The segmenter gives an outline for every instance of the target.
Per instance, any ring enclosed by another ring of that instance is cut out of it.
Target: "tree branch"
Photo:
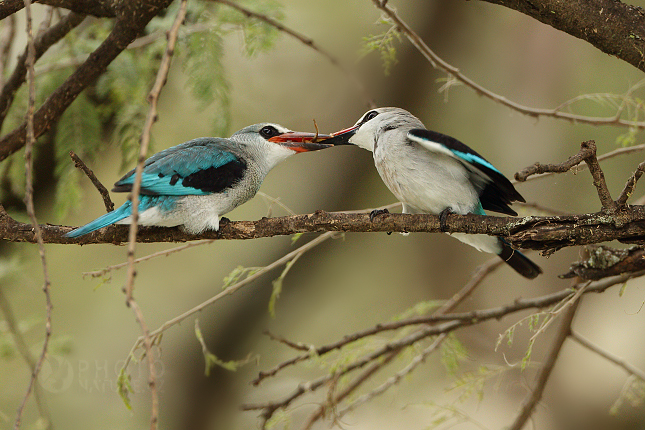
[[[53,45],[59,41],[84,20],[85,16],[74,13],[69,13],[57,23],[46,31],[38,35],[34,42],[36,61]],[[16,94],[16,93],[25,81],[27,71],[26,62],[28,49],[27,48],[19,58],[11,76],[7,80],[0,93],[0,130]]]
[[[503,97],[482,86],[465,75],[456,67],[448,63],[436,54],[410,26],[398,16],[397,11],[388,5],[388,0],[372,0],[376,7],[381,10],[408,39],[430,63],[436,69],[442,70],[461,83],[475,91],[476,93],[523,114],[533,117],[550,117],[565,120],[576,123],[583,123],[595,125],[618,125],[641,129],[645,128],[645,122],[627,120],[620,118],[621,108],[614,115],[607,117],[592,117],[570,113],[561,109],[569,104],[567,102],[553,109],[543,109],[529,107]],[[509,3],[504,0],[496,0],[495,3],[504,4]],[[642,33],[643,24],[637,24],[641,26],[637,32]],[[617,0],[601,0],[605,2],[614,2]],[[510,3],[515,3],[520,0],[511,0]],[[641,44],[640,36],[636,36]],[[586,0],[578,0],[583,2]]]
[[[540,217],[534,216],[521,218],[490,216],[452,214],[447,217],[446,224],[450,232],[503,236],[515,247],[524,249],[551,250],[572,246],[593,244],[612,240],[640,244],[645,240],[645,206],[631,206],[617,215],[609,215],[603,212],[577,215]],[[245,240],[302,233],[343,232],[410,232],[441,233],[439,216],[425,214],[385,214],[371,221],[368,214],[318,211],[312,214],[261,219],[256,221],[239,221],[223,223],[219,231],[207,231],[198,235],[186,234],[176,227],[146,227],[139,230],[137,241],[142,243],[165,242],[181,242],[204,239],[231,240]],[[43,224],[41,228],[44,242],[62,244],[94,244],[107,243],[120,245],[128,242],[128,226],[114,225],[75,239],[63,237],[72,227]],[[16,221],[0,209],[0,238],[8,241],[36,243],[31,225]]]
[[[82,160],[74,151],[69,151],[70,158],[74,161],[75,167],[81,170],[90,180],[97,190],[101,196],[104,202],[105,207],[107,212],[110,212],[114,210],[114,204],[111,200],[109,193],[107,189],[98,179],[94,173]]]
[[[110,17],[112,18],[116,16],[117,0],[38,0],[34,2],[51,6],[64,8],[76,13],[84,15],[90,15],[98,17]],[[5,0],[0,3],[0,20],[1,20],[21,10],[24,6],[24,0]]]
[[[569,308],[564,311],[563,320],[547,358],[537,377],[536,386],[527,398],[523,402],[519,413],[509,428],[509,430],[521,430],[533,413],[535,408],[542,397],[547,382],[555,365],[557,359],[564,343],[571,331],[571,325],[580,302],[578,298]]]
[[[55,90],[35,113],[34,118],[34,131],[36,139],[51,128],[59,119],[67,108],[86,87],[92,83],[105,71],[107,67],[141,32],[150,20],[170,4],[172,0],[150,0],[146,2],[134,1],[118,2],[117,18],[114,28],[105,40],[88,58],[60,87]],[[25,145],[26,122],[0,140],[0,161],[5,159]]]
[[[640,70],[645,72],[645,12],[642,8],[614,0],[481,0],[486,2],[496,4],[516,10],[556,29],[560,30],[589,43],[604,53],[614,56],[632,65]]]

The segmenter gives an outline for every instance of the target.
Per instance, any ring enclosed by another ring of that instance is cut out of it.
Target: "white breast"
[[[378,145],[374,153],[375,165],[384,182],[396,197],[402,202],[417,209],[416,212],[438,214],[449,206],[455,213],[464,214],[472,212],[478,207],[479,201],[477,192],[470,182],[467,169],[459,162],[448,156],[432,153],[415,145],[402,144],[395,147],[391,145]]]

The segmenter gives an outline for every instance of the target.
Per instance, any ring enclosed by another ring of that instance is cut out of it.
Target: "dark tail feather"
[[[502,239],[499,240],[502,246],[502,251],[498,255],[519,274],[529,279],[533,279],[543,272],[541,268],[519,251],[512,249],[508,243]]]

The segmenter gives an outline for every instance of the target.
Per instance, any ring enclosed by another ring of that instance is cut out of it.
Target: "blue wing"
[[[469,170],[471,181],[479,193],[481,205],[485,209],[514,216],[518,214],[508,206],[514,201],[526,202],[524,198],[520,195],[509,180],[489,162],[475,151],[456,139],[440,133],[423,129],[413,129],[408,132],[408,138],[430,151],[447,155],[461,162]]]
[[[141,195],[203,195],[221,192],[231,187],[242,178],[246,169],[246,161],[232,151],[228,140],[219,138],[198,138],[167,149],[152,156],[145,162],[142,177]],[[133,169],[116,182],[113,191],[120,192],[131,192],[135,177]]]

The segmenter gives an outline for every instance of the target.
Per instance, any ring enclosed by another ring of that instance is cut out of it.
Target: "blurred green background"
[[[195,336],[193,317],[166,332],[159,350],[161,428],[210,429],[242,429],[257,426],[257,413],[239,411],[239,404],[280,399],[304,381],[322,374],[315,366],[299,366],[252,388],[250,381],[259,373],[293,356],[294,352],[261,334],[266,329],[292,340],[319,345],[387,320],[421,301],[448,299],[465,284],[477,266],[491,258],[445,235],[413,234],[409,236],[363,233],[325,242],[299,259],[286,278],[272,319],[267,308],[277,270],[197,314],[208,348],[224,361],[259,355],[258,361],[231,372],[217,368],[206,378],[202,350]],[[626,129],[590,126],[523,116],[457,85],[439,94],[445,74],[433,69],[406,40],[396,44],[398,61],[387,76],[376,52],[357,61],[364,37],[388,29],[377,24],[380,14],[368,0],[312,2],[283,0],[284,23],[357,68],[377,106],[401,106],[419,117],[428,128],[454,136],[480,152],[508,176],[537,161],[557,164],[578,151],[580,142],[594,138],[601,154],[615,149]],[[145,362],[132,366],[132,410],[128,410],[115,392],[118,370],[140,332],[121,290],[126,272],[117,270],[108,281],[82,277],[82,273],[125,261],[126,247],[104,245],[80,246],[48,245],[47,250],[54,306],[52,344],[47,377],[40,382],[57,429],[144,428],[150,418]],[[589,93],[624,93],[643,78],[641,72],[577,39],[507,9],[482,2],[408,0],[391,3],[437,54],[485,87],[512,100],[533,107],[554,107],[576,96]],[[485,385],[484,399],[453,404],[459,392],[446,390],[454,382],[435,355],[396,387],[343,419],[343,429],[428,429],[438,415],[436,404],[457,406],[485,428],[502,428],[511,422],[521,400],[533,386],[535,372],[551,342],[553,327],[537,339],[532,358],[534,365],[522,372],[518,368],[532,334],[525,325],[516,331],[514,344],[494,350],[499,334],[527,313],[459,330],[456,335],[469,352],[458,374],[485,365],[509,368]],[[368,109],[351,82],[322,56],[286,34],[280,36],[273,49],[252,58],[243,55],[240,34],[232,33],[224,41],[224,63],[231,90],[231,132],[253,123],[271,120],[295,130],[313,131],[313,118],[323,133],[351,126]],[[293,245],[289,236],[249,241],[221,241],[143,263],[138,267],[135,295],[151,329],[220,292],[223,278],[238,266],[265,266],[314,236],[305,236]],[[300,214],[320,209],[335,211],[370,208],[396,202],[375,171],[370,153],[352,146],[294,156],[273,170],[261,190]],[[568,341],[533,419],[536,429],[644,429],[645,409],[624,405],[616,417],[608,414],[627,378],[624,371]],[[619,297],[617,286],[601,296],[586,296],[573,326],[582,334],[641,369],[645,367],[645,314],[641,311],[645,290],[642,280],[634,280]],[[580,254],[576,248],[559,251],[548,259],[531,253],[545,274],[529,282],[505,266],[489,277],[459,309],[470,310],[510,303],[514,298],[535,296],[565,288],[569,281],[557,279]],[[216,108],[203,108],[186,89],[182,68],[175,65],[161,97],[159,121],[153,128],[156,151],[196,137],[210,135]],[[2,244],[4,258],[19,257],[19,272],[1,282],[35,355],[39,351],[44,317],[42,273],[35,245]],[[527,200],[570,213],[597,212],[599,203],[587,171],[560,175],[517,186]],[[0,325],[5,357],[0,359],[0,428],[10,428],[30,375],[23,361],[11,348],[5,325]],[[615,197],[643,156],[637,153],[603,163],[608,184]],[[68,225],[82,225],[104,212],[102,201],[88,181],[83,181],[83,207],[61,221]],[[120,153],[109,147],[91,167],[104,184],[110,185],[122,175]],[[253,220],[268,215],[268,203],[259,196],[226,216],[234,220]],[[51,192],[37,194],[39,222],[53,222]],[[307,402],[291,411],[292,428],[299,428],[316,404]],[[611,115],[613,110],[594,101],[576,105],[577,113]],[[137,246],[138,257],[172,247],[171,243]],[[38,428],[33,401],[26,414],[23,428]],[[401,360],[366,387],[371,388],[408,362]],[[478,428],[471,421],[453,426],[458,429]],[[536,212],[519,207],[520,216]],[[273,216],[286,214],[274,205]],[[114,203],[121,204],[126,196],[117,195]],[[644,195],[640,184],[633,197]]]

